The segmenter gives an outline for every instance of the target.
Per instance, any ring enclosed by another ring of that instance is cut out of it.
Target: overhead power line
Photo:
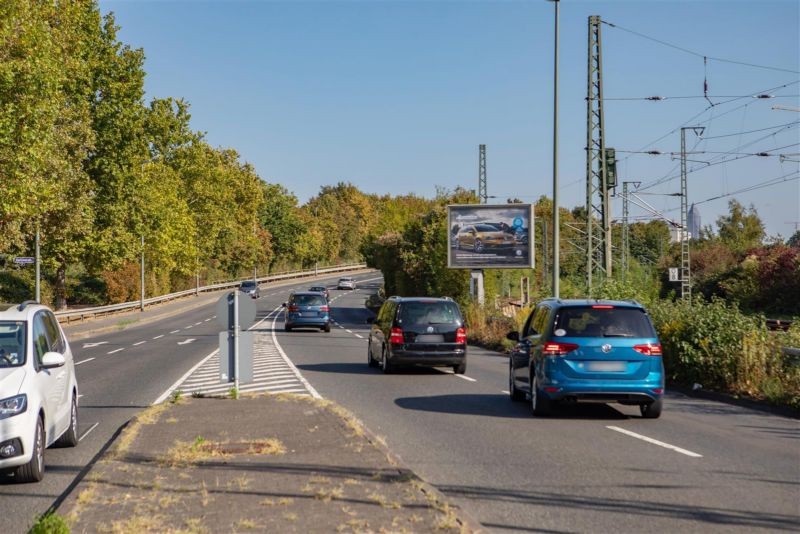
[[[628,29],[604,20],[603,23],[609,26],[620,30],[663,45],[703,59],[757,68],[776,71],[785,72],[796,74],[800,74],[800,71],[796,70],[770,66],[711,56],[704,54],[652,37],[633,30]]]
[[[739,95],[735,96],[729,95],[700,95],[662,96],[658,95],[643,97],[604,97],[602,101],[658,101],[682,99],[703,99],[710,98],[721,99],[719,98],[736,99],[750,98],[761,99],[786,98],[798,98],[800,95],[779,95],[759,94],[757,95]],[[720,105],[720,102],[713,105]]]
[[[744,188],[722,195],[715,196],[698,202],[694,202],[694,204],[700,204],[727,197],[742,193],[764,188],[782,183],[800,179],[800,171],[794,171]]]
[[[743,135],[765,131],[774,129],[778,129],[786,127],[792,127],[800,124],[800,121],[796,121],[764,128],[738,132],[713,136],[700,136],[705,140],[709,140],[728,137]]]

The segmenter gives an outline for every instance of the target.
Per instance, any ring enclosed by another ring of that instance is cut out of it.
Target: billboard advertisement
[[[503,205],[448,205],[448,268],[534,268],[534,246],[532,223],[534,219],[533,206],[529,204],[507,204]]]

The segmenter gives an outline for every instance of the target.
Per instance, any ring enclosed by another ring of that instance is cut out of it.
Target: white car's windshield
[[[0,321],[0,368],[15,367],[22,366],[25,362],[25,338],[26,326],[24,322],[18,321]]]

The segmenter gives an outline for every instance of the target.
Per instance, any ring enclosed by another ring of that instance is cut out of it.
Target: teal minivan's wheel
[[[534,375],[531,381],[531,411],[536,416],[548,416],[552,411],[552,401],[538,387],[538,380],[535,375]]]
[[[648,403],[640,405],[641,414],[643,418],[659,418],[662,412],[663,400],[659,399],[651,403]]]

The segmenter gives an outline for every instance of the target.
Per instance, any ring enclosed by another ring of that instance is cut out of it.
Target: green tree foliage
[[[317,196],[309,200],[303,208],[307,215],[316,221],[330,221],[335,229],[335,235],[325,234],[327,238],[334,238],[338,236],[339,246],[333,256],[348,260],[358,258],[362,241],[369,233],[371,222],[375,220],[374,208],[371,199],[352,184],[340,182],[334,186],[323,186]]]
[[[720,240],[735,252],[741,252],[754,247],[760,246],[765,236],[764,226],[753,206],[746,210],[736,199],[729,201],[729,214],[719,217],[716,222]]]
[[[268,231],[272,237],[271,244],[273,254],[270,269],[279,261],[285,261],[295,254],[298,244],[306,230],[306,226],[298,210],[297,198],[282,185],[263,182],[261,184],[264,201],[258,216],[261,227]],[[297,255],[305,259],[318,255],[307,250]],[[319,246],[310,247],[316,250]]]

